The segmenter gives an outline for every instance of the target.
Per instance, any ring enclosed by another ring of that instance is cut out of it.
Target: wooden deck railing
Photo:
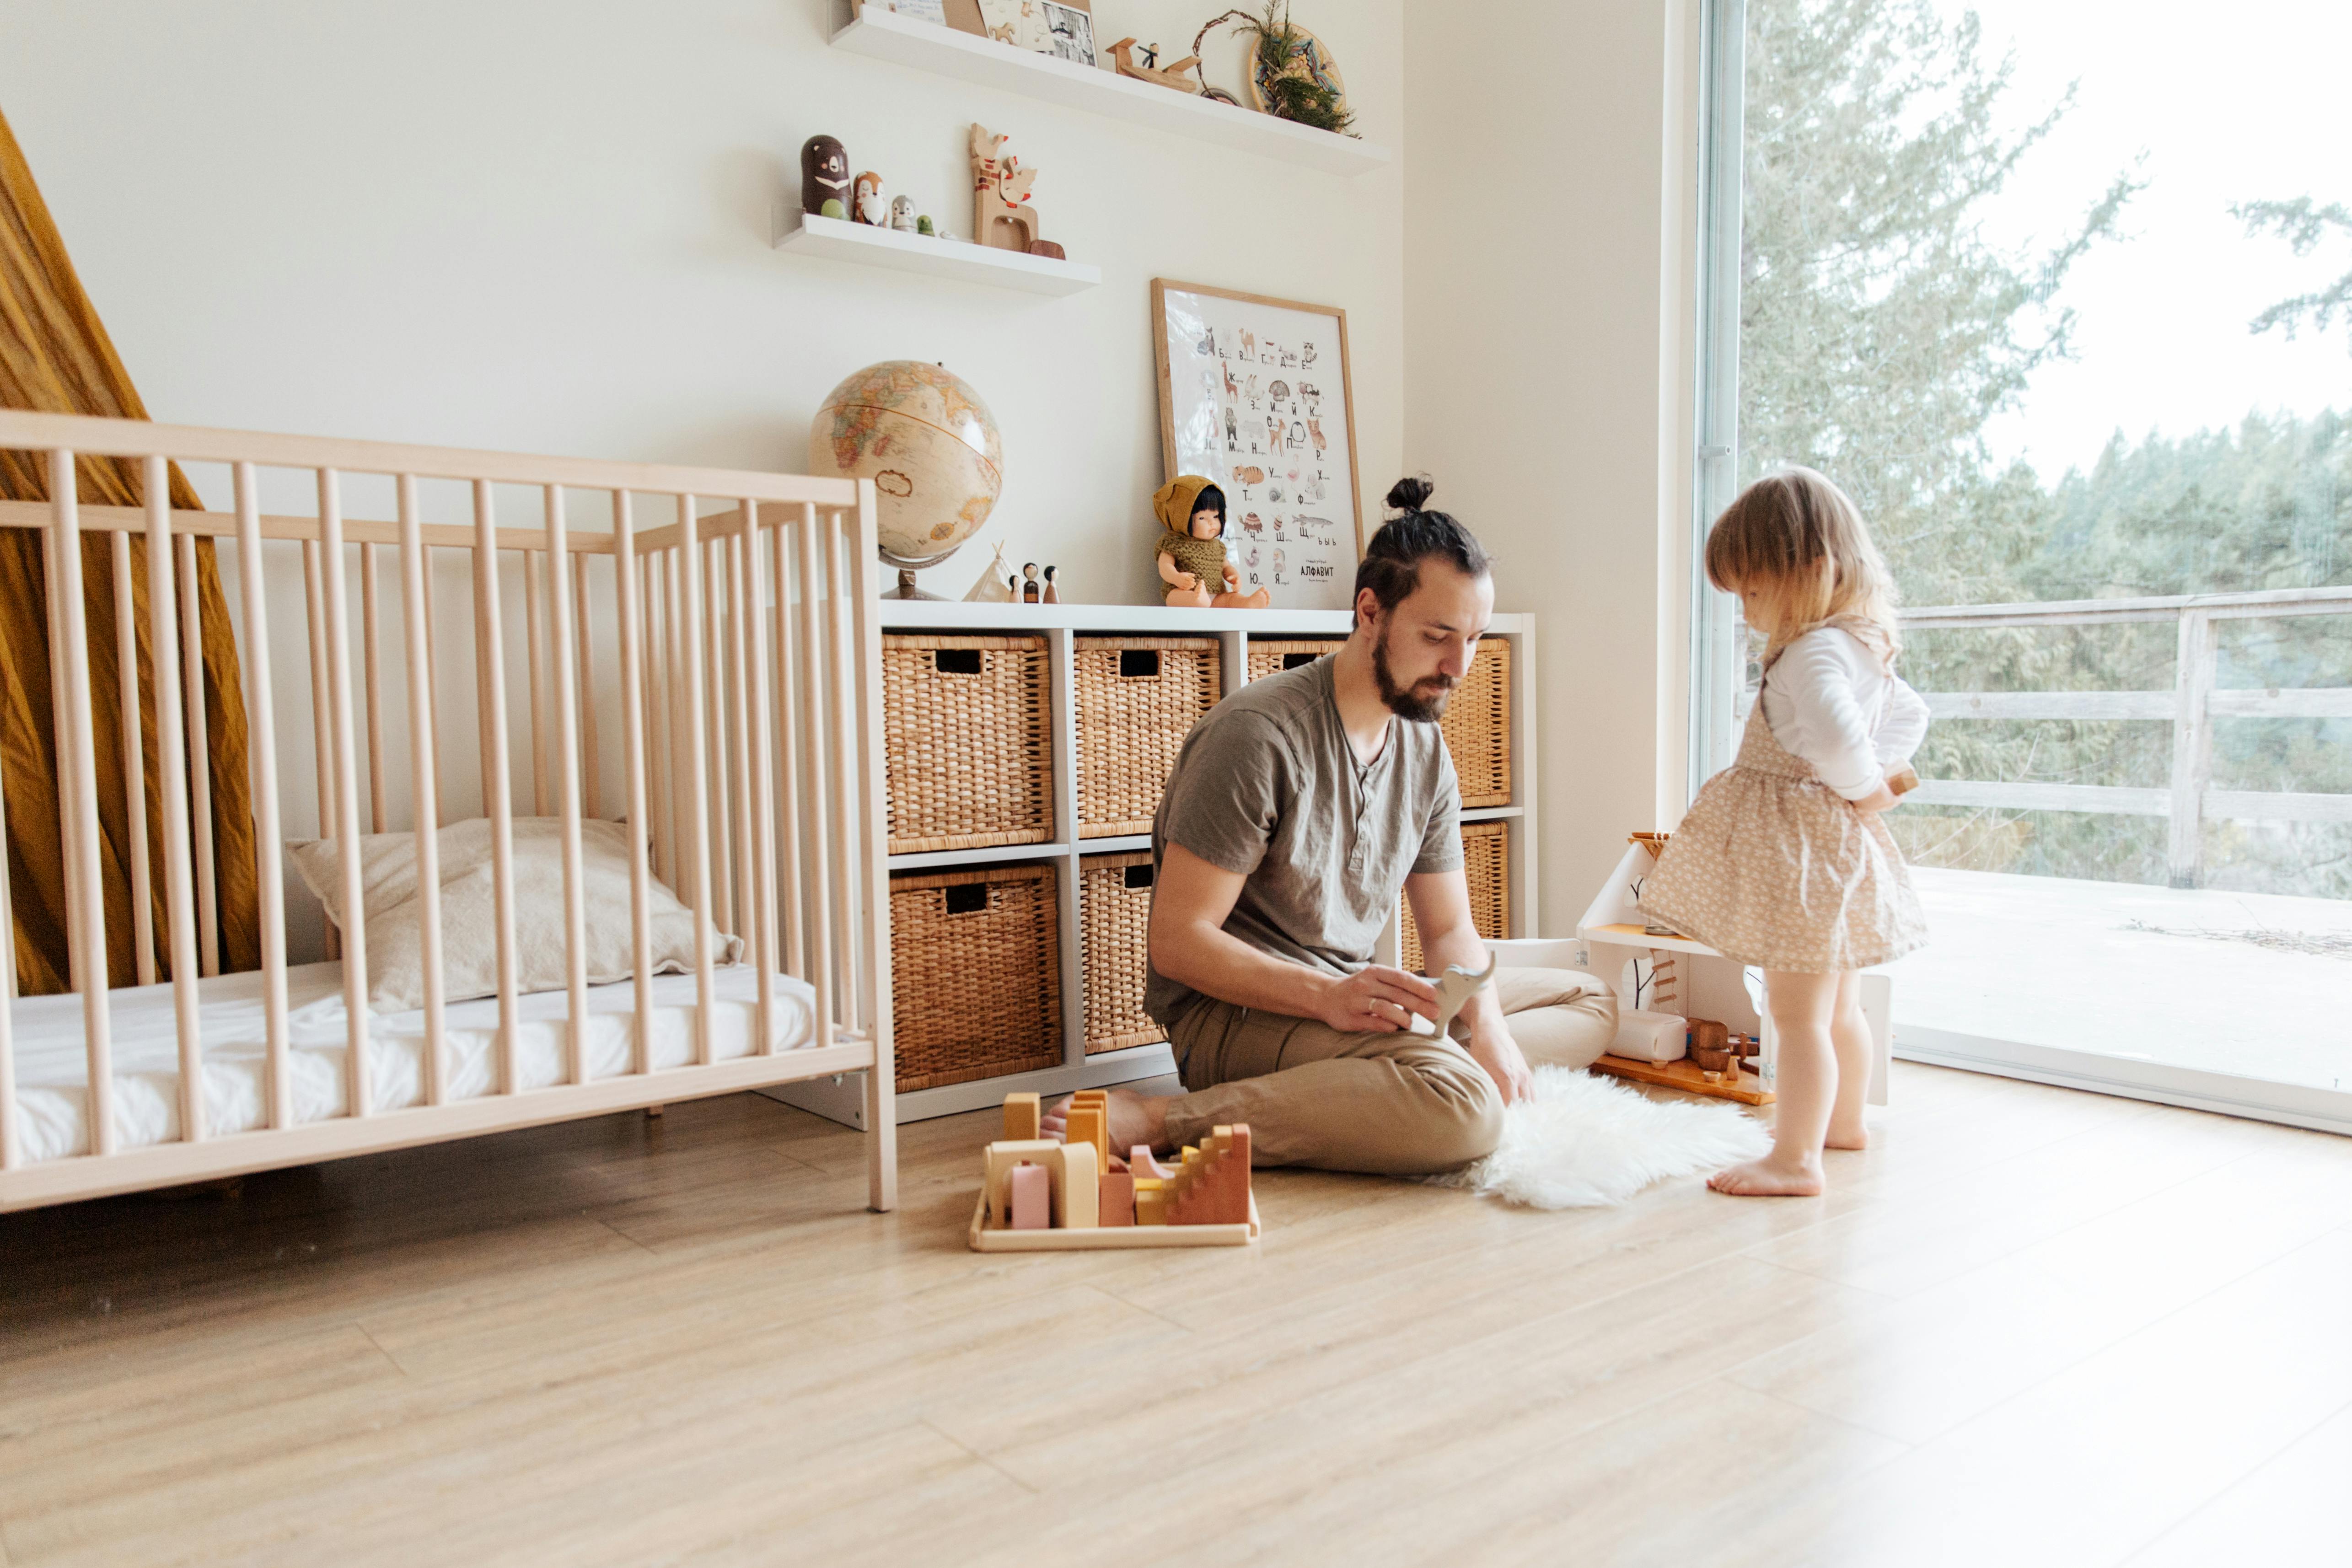
[[[2193,889],[2200,880],[2204,820],[2218,819],[2352,823],[2352,795],[2215,790],[2210,787],[2212,721],[2226,718],[2352,718],[2352,688],[2217,689],[2214,624],[2221,620],[2352,614],[2352,586],[2238,594],[1932,607],[1906,611],[1900,617],[1906,631],[2176,621],[2179,652],[2170,690],[1923,692],[1936,719],[2160,721],[2175,726],[2171,779],[2167,789],[2028,782],[1928,780],[1909,798],[1921,804],[2011,810],[2056,810],[2164,817],[2169,820],[2168,859],[2171,886]]]

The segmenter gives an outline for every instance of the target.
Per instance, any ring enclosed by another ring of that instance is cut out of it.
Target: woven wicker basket
[[[1060,1066],[1063,1060],[1055,871],[1051,865],[1017,865],[893,876],[890,889],[893,1005],[898,1089],[902,1092]]]
[[[1512,698],[1511,651],[1507,639],[1498,637],[1483,638],[1471,666],[1451,697],[1440,724],[1459,779],[1463,806],[1475,808],[1511,805],[1510,710]],[[1334,639],[1301,639],[1250,643],[1247,662],[1248,679],[1255,680],[1339,648],[1341,641]]]
[[[1076,637],[1074,658],[1080,838],[1147,833],[1179,752],[1195,722],[1219,700],[1222,691],[1220,644],[1212,637]]]
[[[1337,651],[1344,644],[1344,639],[1329,638],[1276,640],[1262,641],[1253,637],[1247,646],[1246,669],[1248,678],[1252,681]]]
[[[1475,928],[1482,937],[1499,941],[1509,937],[1508,823],[1497,821],[1464,824],[1460,829],[1465,854],[1465,872]],[[1409,901],[1402,909],[1401,921],[1401,965],[1411,973],[1422,973],[1425,960]]]
[[[1090,1055],[1166,1040],[1165,1031],[1143,1010],[1153,864],[1149,851],[1089,857],[1081,861],[1081,915],[1086,1023],[1085,1049]]]
[[[1047,643],[1043,636],[981,637],[892,635],[883,637],[884,722],[889,813],[888,851],[895,854],[1048,841],[1053,826]]]

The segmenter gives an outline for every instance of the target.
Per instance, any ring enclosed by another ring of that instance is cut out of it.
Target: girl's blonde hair
[[[1763,597],[1768,663],[1796,638],[1824,625],[1837,625],[1863,640],[1891,668],[1901,646],[1895,616],[1896,595],[1891,575],[1853,501],[1829,479],[1811,468],[1790,467],[1765,476],[1745,489],[1716,521],[1707,538],[1704,560],[1710,583],[1727,592],[1757,591]]]

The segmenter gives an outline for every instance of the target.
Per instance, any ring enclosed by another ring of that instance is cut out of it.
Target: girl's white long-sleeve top
[[[1908,763],[1924,739],[1930,719],[1926,702],[1912,687],[1890,672],[1859,639],[1842,628],[1823,626],[1792,641],[1767,672],[1759,699],[1774,738],[1784,749],[1811,763],[1827,784],[1846,800],[1860,800],[1878,789],[1887,773]]]

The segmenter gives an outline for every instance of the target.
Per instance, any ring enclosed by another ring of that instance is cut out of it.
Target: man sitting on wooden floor
[[[1454,1168],[1490,1152],[1500,1134],[1503,1107],[1529,1091],[1528,1061],[1585,1068],[1608,1047],[1617,1024],[1615,997],[1591,976],[1559,970],[1506,969],[1463,1009],[1447,1039],[1433,1036],[1438,994],[1428,980],[1369,960],[1402,890],[1410,900],[1430,971],[1485,969],[1487,952],[1473,924],[1459,835],[1460,791],[1437,722],[1493,612],[1489,556],[1447,513],[1419,510],[1427,481],[1403,480],[1388,498],[1402,512],[1376,532],[1357,572],[1354,631],[1336,654],[1253,682],[1206,714],[1188,737],[1156,816],[1147,1009],[1167,1028],[1186,1092],[1173,1097],[1111,1091],[1112,1143],[1167,1149],[1199,1141],[1214,1124],[1249,1123],[1255,1163],[1409,1175]]]

